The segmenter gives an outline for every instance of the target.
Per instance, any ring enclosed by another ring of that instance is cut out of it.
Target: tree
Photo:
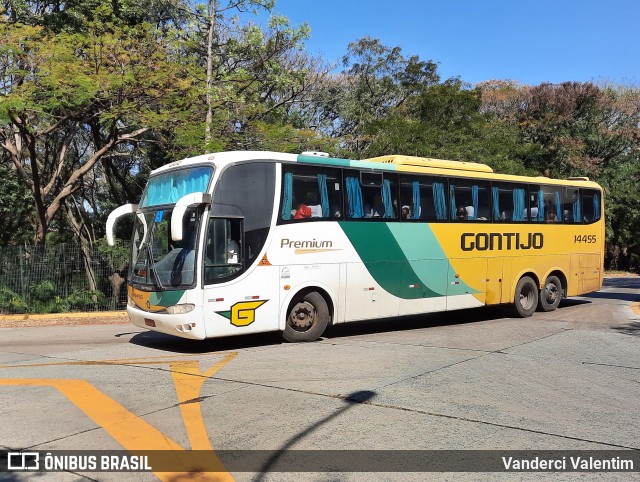
[[[120,23],[107,4],[101,4],[91,16],[84,19],[83,33],[56,33],[41,27],[9,22],[3,19],[0,23],[0,71],[2,78],[0,109],[0,146],[6,154],[0,159],[9,160],[20,182],[30,190],[36,216],[35,241],[43,243],[50,225],[69,196],[80,189],[83,180],[106,156],[130,151],[139,143],[154,142],[156,133],[185,119],[191,97],[190,71],[173,57],[175,50],[168,37],[147,23],[131,26]]]

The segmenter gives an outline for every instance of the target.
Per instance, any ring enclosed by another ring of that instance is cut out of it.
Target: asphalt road
[[[288,450],[597,450],[640,449],[640,278],[610,278],[600,292],[564,301],[555,313],[536,314],[528,320],[508,318],[500,309],[482,309],[334,327],[322,340],[311,344],[283,344],[277,334],[193,342],[146,331],[128,324],[0,329],[0,450],[215,450],[222,461],[216,474],[200,474],[195,480],[474,480],[498,479],[629,480],[640,477],[638,473],[544,473],[340,473],[226,472],[225,450],[271,450],[261,467],[266,469]],[[68,481],[83,480],[194,480],[185,475],[169,474],[154,469],[153,473],[86,472],[78,469],[54,473],[0,472],[0,480]]]

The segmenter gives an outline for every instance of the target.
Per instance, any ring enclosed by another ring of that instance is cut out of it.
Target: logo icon
[[[269,300],[257,300],[253,301],[245,301],[234,304],[229,311],[221,311],[216,313],[230,320],[232,325],[240,327],[249,325],[255,321],[255,310],[268,301]]]
[[[39,470],[40,465],[39,462],[39,452],[8,452],[8,463],[7,470]]]

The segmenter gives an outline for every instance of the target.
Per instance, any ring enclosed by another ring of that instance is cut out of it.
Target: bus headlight
[[[166,312],[169,314],[183,314],[191,312],[196,307],[194,306],[196,305],[187,303],[188,304],[182,304],[171,306],[166,308]]]

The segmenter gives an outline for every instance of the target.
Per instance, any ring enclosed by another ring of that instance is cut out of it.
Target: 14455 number
[[[596,243],[597,239],[597,235],[575,235],[574,238],[574,242],[577,243]]]

